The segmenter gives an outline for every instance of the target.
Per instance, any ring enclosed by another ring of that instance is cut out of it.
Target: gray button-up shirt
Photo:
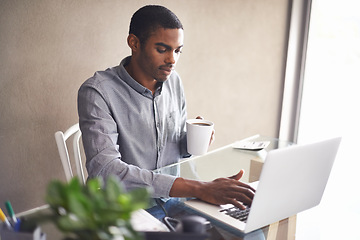
[[[86,166],[90,178],[100,176],[106,177],[112,174],[117,175],[128,190],[137,187],[153,187],[153,197],[169,197],[169,192],[176,177],[172,175],[158,174],[150,171],[176,162],[183,157],[187,156],[185,124],[186,118],[186,106],[183,88],[180,78],[176,72],[172,73],[169,79],[159,86],[154,94],[136,81],[128,74],[124,67],[129,62],[130,57],[123,59],[120,65],[106,70],[97,72],[80,87],[78,94],[78,104],[79,122],[82,133],[83,144],[86,156]]]

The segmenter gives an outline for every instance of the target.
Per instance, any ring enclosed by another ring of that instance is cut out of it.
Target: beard
[[[163,82],[169,79],[171,75],[174,70],[174,65],[170,64],[166,64],[168,65],[161,65],[158,69],[156,76],[153,78],[158,82]]]

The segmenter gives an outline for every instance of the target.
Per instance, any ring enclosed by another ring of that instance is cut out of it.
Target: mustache
[[[164,64],[166,65],[162,65],[158,68],[162,69],[160,68],[169,68],[173,70],[175,67],[175,65],[173,64]]]

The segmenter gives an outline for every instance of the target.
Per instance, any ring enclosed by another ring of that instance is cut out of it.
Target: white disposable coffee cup
[[[187,152],[193,155],[202,155],[206,153],[208,149],[210,142],[211,137],[214,126],[214,123],[210,121],[199,119],[190,119],[186,121],[187,137]]]

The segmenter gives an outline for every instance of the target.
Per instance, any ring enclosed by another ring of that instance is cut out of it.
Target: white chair
[[[84,171],[83,170],[80,149],[79,141],[81,136],[81,132],[78,123],[72,126],[67,130],[63,133],[62,131],[57,131],[55,134],[55,138],[57,145],[60,157],[67,181],[69,182],[74,176],[72,169],[70,160],[67,146],[66,142],[73,134],[73,146],[74,158],[76,169],[76,174],[79,178],[80,182],[85,183]]]

